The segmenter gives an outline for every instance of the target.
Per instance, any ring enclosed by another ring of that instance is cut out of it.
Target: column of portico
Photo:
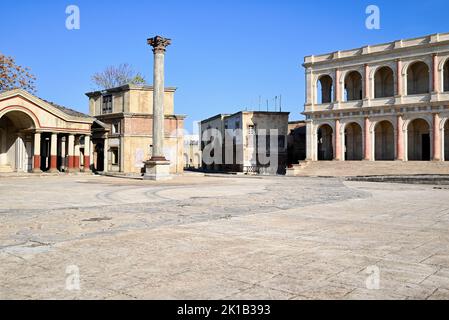
[[[398,59],[397,62],[397,73],[396,77],[397,85],[397,96],[402,97],[404,94],[403,90],[402,73],[402,60]]]
[[[433,54],[433,92],[435,93],[439,93],[440,91],[440,81],[438,69],[438,63],[439,61],[438,56],[437,54]]]
[[[334,140],[335,146],[334,150],[335,148],[334,160],[338,161],[342,160],[341,157],[342,150],[341,147],[341,137],[340,130],[341,126],[340,121],[339,119],[336,119],[335,124],[335,142]]]
[[[366,100],[370,99],[370,88],[369,73],[370,69],[368,65],[369,64],[365,64],[364,69],[365,71],[365,75],[364,98]]]
[[[77,172],[80,171],[80,144],[79,137],[75,137],[74,154],[74,166],[73,171]]]
[[[67,151],[68,157],[67,172],[72,172],[74,169],[74,151],[75,137],[73,134],[69,134],[68,139],[68,146]]]
[[[436,161],[442,161],[443,157],[442,156],[442,144],[440,126],[440,117],[439,113],[434,113],[433,116],[433,160]]]
[[[57,133],[53,133],[51,134],[50,151],[50,168],[49,172],[54,173],[58,172],[57,165],[57,149],[58,151],[57,144]]]
[[[404,145],[404,140],[403,123],[404,123],[402,114],[397,115],[397,139],[396,143],[397,147],[397,155],[396,160],[400,161],[404,161],[405,160]]]
[[[90,172],[90,136],[88,135],[87,134],[84,138],[84,166],[83,171],[86,172]]]
[[[36,173],[41,173],[41,134],[40,132],[36,132],[34,135],[34,147],[33,166],[33,172]]]
[[[335,102],[337,103],[341,102],[341,90],[340,79],[341,71],[338,69],[336,69],[335,74]]]
[[[368,117],[367,116],[364,120],[364,147],[365,145],[364,154],[364,160],[367,161],[371,161],[372,158],[371,153],[372,146],[371,145],[371,141],[370,127],[371,123]]]

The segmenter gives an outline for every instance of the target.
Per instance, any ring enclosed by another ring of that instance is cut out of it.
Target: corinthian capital
[[[163,54],[166,50],[166,47],[170,45],[171,43],[171,39],[166,38],[159,36],[155,36],[157,37],[149,38],[147,41],[147,43],[153,47],[153,52],[156,53],[162,52]]]

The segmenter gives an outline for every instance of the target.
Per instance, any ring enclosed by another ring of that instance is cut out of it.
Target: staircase
[[[335,177],[373,176],[406,175],[449,175],[449,162],[415,161],[404,162],[400,161],[318,161],[314,162],[310,161],[303,161],[287,170],[287,176],[312,176]]]

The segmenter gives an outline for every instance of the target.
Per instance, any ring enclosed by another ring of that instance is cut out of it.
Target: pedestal
[[[169,180],[173,178],[170,174],[170,162],[168,161],[158,161],[150,160],[146,162],[145,163],[145,169],[144,180],[149,180],[160,181]]]

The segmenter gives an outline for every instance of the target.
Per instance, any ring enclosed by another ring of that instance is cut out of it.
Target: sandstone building
[[[287,163],[287,146],[286,139],[288,132],[288,122],[289,112],[284,112],[241,111],[231,115],[224,114],[220,114],[200,122],[200,130],[202,139],[201,148],[203,155],[203,169],[207,171],[242,172],[249,173],[284,174]],[[266,149],[270,151],[270,129],[274,129],[278,130],[278,135],[277,139],[278,147],[276,151],[277,157],[277,167],[270,167],[260,162],[260,154],[265,151],[259,150],[258,135],[261,130],[265,130],[266,138],[264,137],[267,144]],[[222,156],[221,161],[210,163],[204,162],[204,149],[206,145],[212,142],[215,137],[208,137],[205,133],[210,129],[214,129],[220,133],[220,145],[222,149]],[[227,130],[231,130],[238,133],[233,136],[228,138],[232,143],[225,145]],[[206,142],[204,136],[208,139]]]
[[[305,57],[304,66],[306,70],[306,100],[304,113],[307,125],[307,160],[316,161],[320,160],[415,161],[440,161],[449,160],[449,72],[449,33],[445,33],[342,51],[326,54]]]
[[[199,135],[184,135],[184,165],[186,169],[198,169],[202,166],[201,155],[200,144],[199,139]]]
[[[153,87],[149,86],[126,85],[101,91],[90,92],[86,94],[89,98],[90,115],[96,119],[93,125],[93,167],[95,171],[135,174],[141,173],[144,166],[144,162],[151,157],[152,137]],[[166,88],[164,99],[165,127],[164,154],[170,162],[170,173],[183,173],[183,133],[185,116],[174,114],[174,94],[177,88]]]

